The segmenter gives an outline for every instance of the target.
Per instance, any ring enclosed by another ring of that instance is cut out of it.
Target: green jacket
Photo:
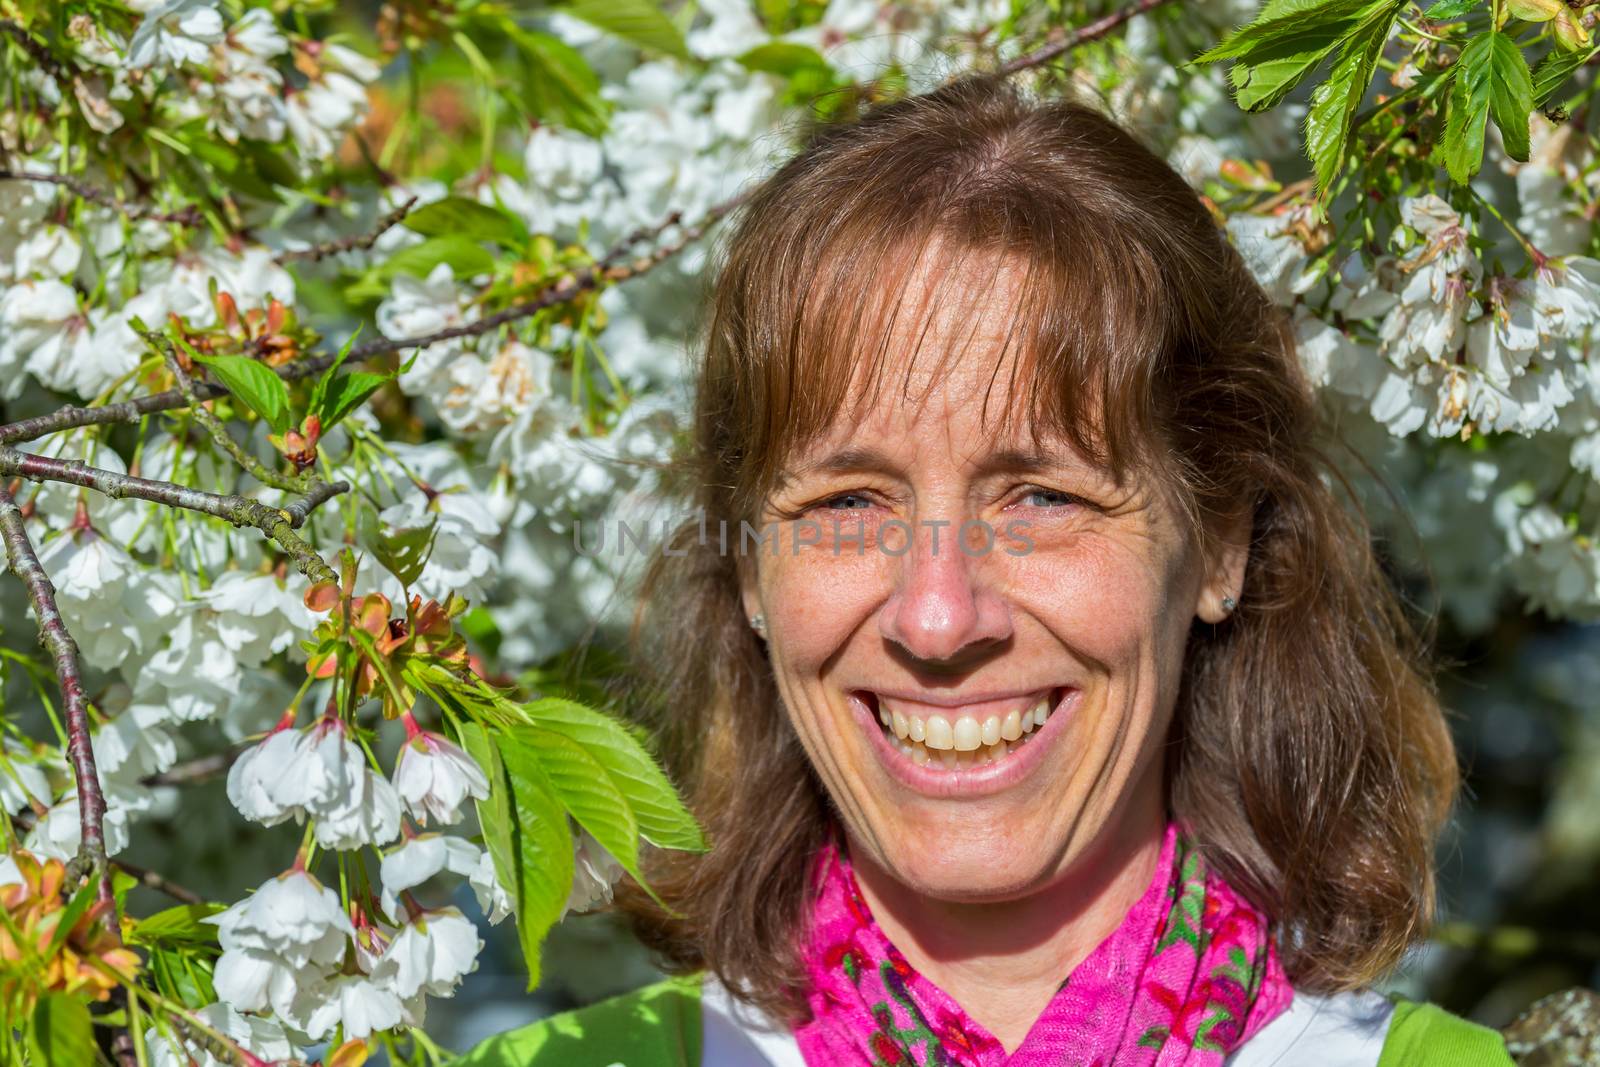
[[[667,980],[579,1010],[558,1015],[486,1040],[457,1061],[455,1067],[723,1067],[724,1063],[702,1063],[704,1022],[702,979],[692,977]],[[1514,1067],[1499,1034],[1432,1006],[1397,999],[1374,1067]],[[1310,1058],[1292,1060],[1296,1065],[1322,1062],[1312,1046],[1299,1053]],[[741,1063],[775,1062],[741,1054]],[[789,1062],[800,1063],[797,1052]]]

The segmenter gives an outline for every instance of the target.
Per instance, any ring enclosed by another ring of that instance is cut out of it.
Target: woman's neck
[[[1011,1053],[1018,1047],[1068,974],[1118,926],[1149,886],[1160,851],[1166,818],[1158,790],[1154,801],[1130,805],[1120,820],[1103,828],[1091,852],[1076,859],[1068,873],[1028,896],[996,903],[969,903],[935,900],[907,888],[858,848],[851,851],[856,878],[879,926],[915,969],[950,996]]]

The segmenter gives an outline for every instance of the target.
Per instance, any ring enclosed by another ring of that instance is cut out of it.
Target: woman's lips
[[[1050,740],[1061,732],[1056,722],[1077,699],[1078,690],[1069,686],[957,704],[934,704],[867,690],[854,690],[848,695],[852,710],[866,732],[874,752],[886,770],[908,788],[934,796],[971,796],[1001,791],[1028,775],[1043,759]]]

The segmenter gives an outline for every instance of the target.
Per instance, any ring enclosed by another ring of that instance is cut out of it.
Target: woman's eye
[[[1024,502],[1032,506],[1045,507],[1058,507],[1069,506],[1079,502],[1079,498],[1067,493],[1050,489],[1034,488],[1027,491],[1022,498]]]
[[[853,510],[872,506],[871,502],[865,495],[858,493],[844,493],[827,498],[820,502],[819,507],[835,510]]]

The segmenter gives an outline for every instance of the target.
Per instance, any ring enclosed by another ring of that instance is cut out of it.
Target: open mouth
[[[1054,689],[1030,697],[963,708],[940,708],[863,691],[859,694],[877,718],[889,744],[914,764],[935,768],[952,769],[971,768],[1006,760],[1031,741],[1059,705],[1065,690]]]

